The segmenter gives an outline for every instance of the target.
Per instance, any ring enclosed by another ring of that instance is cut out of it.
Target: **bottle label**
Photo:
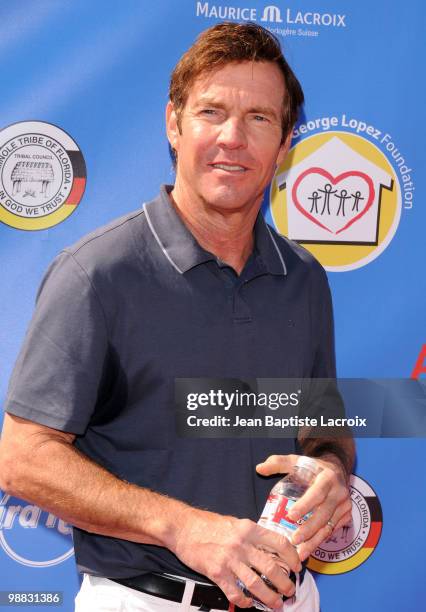
[[[261,521],[272,521],[274,516],[280,500],[280,496],[276,494],[270,493],[260,518]]]
[[[288,513],[292,507],[295,503],[295,501],[286,497],[282,496],[278,503],[273,517],[271,521],[283,527],[292,531],[296,530],[299,524],[288,517]]]
[[[288,517],[288,513],[292,507],[297,502],[294,500],[281,495],[271,494],[270,493],[260,520],[271,522],[278,526],[280,526],[287,530],[295,531],[299,525],[306,521],[312,515],[311,511],[297,521],[294,521]]]

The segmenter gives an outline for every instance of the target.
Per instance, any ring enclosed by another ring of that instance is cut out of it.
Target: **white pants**
[[[108,579],[90,576],[86,574],[79,592],[75,600],[75,612],[159,612],[177,610],[189,612],[200,610],[197,606],[190,605],[195,584],[192,580],[187,579],[183,598],[181,603],[172,602],[164,599],[146,594],[124,586]],[[319,612],[319,594],[314,580],[311,574],[306,570],[304,580],[301,586],[297,585],[295,598],[290,599],[284,603],[280,612]],[[215,608],[210,612],[218,612]]]

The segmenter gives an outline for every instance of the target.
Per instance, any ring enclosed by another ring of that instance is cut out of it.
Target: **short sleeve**
[[[94,411],[107,352],[108,340],[105,316],[97,294],[85,271],[70,253],[62,252],[52,263],[43,280],[37,296],[36,308],[11,377],[5,404],[5,412],[57,429],[77,434],[84,432]]]

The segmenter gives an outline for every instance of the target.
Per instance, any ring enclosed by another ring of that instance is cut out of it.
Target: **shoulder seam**
[[[82,265],[80,264],[74,256],[74,254],[66,249],[62,251],[67,254],[83,273],[87,280],[99,304],[102,313],[108,341],[110,337],[110,333],[108,327],[106,315],[102,302],[96,289],[89,275]]]
[[[91,242],[122,226],[131,220],[140,215],[145,213],[144,209],[142,209],[137,211],[130,216],[126,217],[122,222],[107,229],[106,229],[101,233],[91,237],[92,238],[88,239],[76,249],[73,251],[69,250],[69,248],[63,249],[72,256],[76,255],[83,247],[87,245]]]

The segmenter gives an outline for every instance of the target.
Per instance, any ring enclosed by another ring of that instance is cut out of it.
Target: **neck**
[[[221,260],[232,267],[236,272],[240,274],[253,249],[254,241],[254,226],[262,201],[262,196],[255,202],[243,206],[236,210],[218,206],[197,197],[191,190],[184,187],[176,179],[176,184],[170,195],[172,203],[180,217],[202,248],[212,253]]]

